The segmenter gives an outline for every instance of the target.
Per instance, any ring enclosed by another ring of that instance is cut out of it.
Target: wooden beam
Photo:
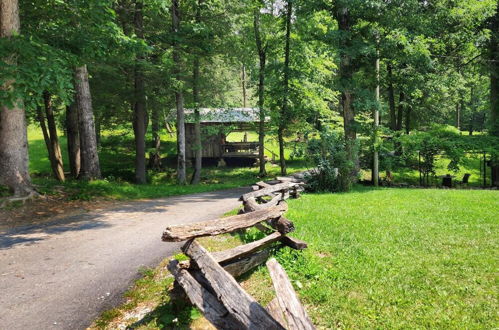
[[[231,314],[240,322],[244,325],[244,329],[284,329],[277,321],[273,319],[267,311],[253,298],[241,288],[235,279],[219,265],[213,257],[198,243],[194,240],[190,240],[189,244],[184,245],[183,252],[194,260],[222,303],[230,314]]]
[[[260,189],[270,187],[271,185],[262,181],[260,181],[256,183],[257,187],[258,185]]]
[[[291,248],[298,250],[303,250],[307,248],[308,246],[308,244],[304,241],[294,238],[295,237],[286,236],[282,235],[284,236],[281,236],[281,242],[285,245]]]
[[[178,267],[178,261],[173,260],[169,263],[168,268],[175,278],[178,284],[182,287],[189,298],[192,304],[196,306],[203,314],[209,322],[219,329],[240,329],[244,328],[243,324],[237,320],[234,316],[230,314],[221,302],[198,282],[187,270]]]
[[[270,225],[283,235],[291,232],[295,230],[294,223],[282,216],[281,217],[270,220]]]
[[[282,234],[278,232],[275,232],[262,239],[243,245],[236,247],[232,249],[212,253],[213,258],[218,262],[221,263],[238,258],[244,257],[269,245],[274,242],[278,241],[282,238]]]
[[[252,197],[256,198],[259,197],[267,195],[283,190],[288,190],[296,184],[294,183],[288,182],[284,182],[286,183],[282,183],[274,185],[255,191],[247,193],[241,196],[240,199],[241,201],[245,201]]]
[[[287,328],[287,323],[285,319],[277,298],[274,298],[266,307],[266,309],[273,318],[280,323],[283,327]]]
[[[268,260],[266,264],[269,270],[269,271],[280,307],[283,312],[288,325],[288,329],[292,330],[297,329],[311,330],[315,328],[304,308],[300,302],[286,273],[282,267],[277,261],[277,260],[273,258]]]
[[[270,256],[270,251],[267,249],[265,249],[247,257],[237,260],[228,263],[223,265],[224,270],[225,270],[235,278],[236,278],[250,271],[256,267],[263,264],[267,261]]]
[[[199,222],[181,226],[171,226],[166,228],[161,240],[165,241],[173,242],[181,241],[203,236],[212,236],[231,232],[236,230],[250,227],[260,222],[277,218],[287,211],[287,203],[283,203],[278,205],[264,209],[244,214],[227,217],[208,221]]]
[[[252,212],[258,210],[264,209],[269,207],[277,205],[279,201],[283,200],[283,196],[281,194],[277,194],[279,195],[274,196],[271,200],[265,203],[259,204],[257,203],[255,198],[249,198],[247,201],[243,202],[245,212]]]

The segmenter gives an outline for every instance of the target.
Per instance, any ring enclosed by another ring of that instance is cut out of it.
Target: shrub
[[[322,191],[337,192],[350,190],[355,180],[355,164],[348,160],[346,146],[344,136],[335,132],[326,129],[320,133],[320,139],[314,139],[309,141],[307,148],[307,157],[313,162],[318,170],[308,177],[308,189],[312,191]]]

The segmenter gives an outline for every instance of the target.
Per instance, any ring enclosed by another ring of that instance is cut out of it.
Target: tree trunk
[[[461,111],[461,104],[462,103],[458,102],[456,104],[456,114],[455,112],[456,127],[459,131],[460,129]]]
[[[158,107],[154,107],[152,110],[151,123],[152,121],[152,148],[155,148],[157,153],[161,152],[160,151],[161,141],[159,132],[161,123],[160,125],[161,120],[160,111]]]
[[[29,158],[28,151],[27,130],[25,112],[22,106],[22,100],[17,100],[13,107],[0,106],[0,184],[6,185],[15,196],[25,196],[34,193],[29,174]],[[18,4],[18,0],[0,0],[0,38],[8,38],[20,32],[20,24]],[[7,90],[11,88],[13,81],[6,81],[1,88]],[[15,64],[15,57],[3,59],[10,64]]]
[[[406,134],[410,134],[410,128],[412,107],[409,104],[406,108],[405,115],[405,128]]]
[[[402,125],[404,112],[405,104],[405,93],[402,91],[400,91],[399,96],[399,101],[397,115],[396,130],[398,131],[402,130]]]
[[[76,179],[79,176],[81,163],[80,162],[80,141],[78,123],[78,110],[75,102],[70,105],[66,107],[66,113],[67,142],[69,163],[71,176]]]
[[[265,113],[264,109],[265,101],[265,78],[266,56],[266,51],[262,44],[260,32],[260,12],[258,8],[254,10],[254,28],[255,38],[259,60],[259,70],[258,77],[259,75],[258,94],[259,120],[259,128],[258,132],[259,138],[259,176],[263,177],[267,175],[265,167],[265,157],[264,153],[265,149],[264,145],[265,133]]]
[[[185,150],[186,146],[185,139],[185,121],[184,104],[182,87],[176,87],[175,95],[177,115],[177,171],[177,180],[179,184],[186,184],[186,157]],[[173,49],[174,75],[178,84],[181,84],[181,77],[180,64],[181,66],[180,50],[178,44],[177,38],[174,38],[173,45]],[[179,35],[180,21],[180,0],[172,0],[172,30],[174,37]]]
[[[194,112],[194,118],[195,122],[194,129],[194,147],[195,163],[194,172],[191,180],[191,184],[198,184],[201,178],[202,162],[202,154],[201,129],[201,121],[199,109],[200,107],[200,92],[199,88],[200,76],[200,55],[198,55],[194,58],[193,77],[193,90]],[[203,0],[198,0],[196,11],[196,15],[195,19],[197,24],[201,23],[201,7]]]
[[[339,29],[344,36],[340,41],[340,62],[339,73],[341,88],[341,106],[344,122],[345,141],[346,145],[347,156],[349,160],[355,167],[354,173],[352,173],[352,176],[356,176],[359,169],[359,161],[357,156],[356,139],[356,127],[355,114],[353,106],[353,91],[352,93],[351,88],[353,73],[353,69],[351,57],[349,53],[352,46],[350,19],[349,9],[344,5],[337,4],[337,8],[336,12]]]
[[[51,149],[52,147],[48,131],[46,124],[45,117],[43,110],[41,106],[37,106],[37,118],[41,128],[47,150],[50,163],[51,163],[51,167],[52,171],[53,171],[55,167],[54,166],[53,151]],[[56,173],[54,173],[55,178],[56,177]]]
[[[146,123],[146,106],[145,83],[144,75],[142,65],[144,58],[142,54],[137,54],[136,56],[134,72],[134,122],[133,126],[134,130],[136,155],[135,156],[135,182],[138,184],[144,184],[147,182],[146,177],[146,160],[145,153],[146,145],[145,141]],[[141,0],[135,0],[135,7],[134,22],[135,32],[138,38],[142,39],[144,38],[143,27],[143,4]]]
[[[395,99],[393,83],[393,72],[392,64],[388,62],[387,66],[388,90],[389,109],[390,125],[390,129],[392,130],[396,130],[396,122],[397,124],[396,116]]]
[[[246,108],[247,106],[247,96],[246,79],[246,68],[244,64],[242,66],[242,84],[243,102],[243,108]]]
[[[495,14],[491,21],[491,26],[492,36],[489,44],[490,74],[490,134],[494,136],[499,136],[499,4],[497,4]],[[499,186],[499,160],[497,156],[492,159],[491,176],[493,186]]]
[[[380,89],[380,65],[379,50],[377,46],[375,66],[376,81],[375,96],[376,103],[373,116],[374,122],[373,133],[374,137],[373,142],[374,142],[373,151],[373,160],[372,181],[374,186],[377,187],[379,184],[379,159],[378,150],[376,145],[379,126]],[[379,47],[379,42],[377,37],[377,45]]]
[[[195,122],[194,129],[195,139],[194,143],[195,165],[194,171],[191,182],[193,184],[197,184],[200,182],[202,165],[202,152],[200,115],[199,108],[200,104],[199,95],[200,64],[199,58],[195,57],[194,61],[193,84],[194,115]]]
[[[281,175],[287,175],[284,148],[284,131],[287,125],[289,118],[289,89],[290,67],[290,40],[292,12],[292,1],[288,0],[287,2],[286,25],[285,50],[284,69],[283,94],[283,101],[279,123],[278,131],[279,151],[280,159]]]
[[[88,77],[87,65],[76,67],[75,74],[75,79],[76,99],[78,110],[79,129],[80,137],[81,167],[79,178],[86,180],[99,179],[101,176],[97,146],[91,94]]]
[[[43,96],[44,98],[45,110],[47,119],[50,142],[51,147],[48,150],[49,153],[52,153],[51,162],[53,172],[56,179],[62,182],[65,181],[63,162],[62,155],[58,138],[56,125],[53,110],[52,101],[52,97],[50,93],[44,92]]]

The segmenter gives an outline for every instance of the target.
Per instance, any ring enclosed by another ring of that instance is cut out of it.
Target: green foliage
[[[317,173],[313,173],[308,180],[307,187],[312,191],[328,191],[332,192],[345,191],[350,191],[355,179],[351,176],[355,166],[348,158],[344,137],[336,132],[325,129],[320,134],[320,139],[313,139],[309,141],[307,150],[308,152],[307,156],[313,162],[317,169]]]

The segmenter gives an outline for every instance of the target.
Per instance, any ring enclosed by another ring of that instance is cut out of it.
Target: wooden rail
[[[189,299],[217,329],[315,329],[304,308],[301,304],[284,270],[275,259],[267,260],[271,255],[271,249],[286,247],[301,250],[307,247],[307,243],[287,235],[294,230],[294,224],[283,216],[288,208],[285,199],[291,197],[298,198],[304,184],[299,180],[285,177],[271,183],[257,182],[255,191],[242,195],[240,199],[243,203],[242,213],[238,215],[181,226],[170,226],[163,232],[162,241],[187,241],[181,249],[191,260],[180,262],[172,260],[167,267],[175,277],[177,290],[181,287]],[[277,297],[265,308],[241,288],[235,278],[266,262],[266,260]],[[254,226],[269,234],[262,239],[224,251],[209,253],[195,238],[205,236],[212,236],[231,232]]]

